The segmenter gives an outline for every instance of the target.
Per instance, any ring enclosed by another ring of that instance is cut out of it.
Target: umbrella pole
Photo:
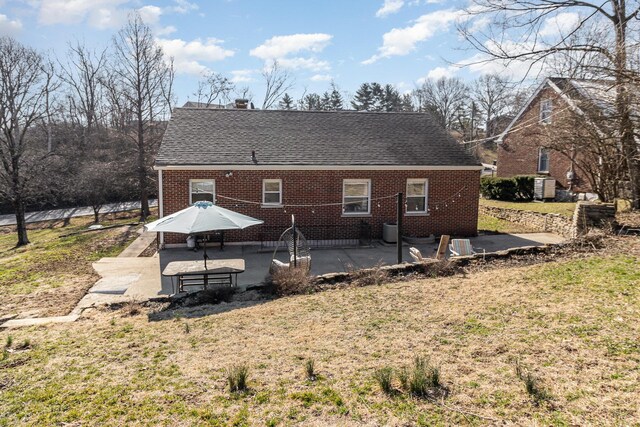
[[[208,257],[207,252],[207,242],[206,235],[205,234],[203,241],[204,257],[204,261],[205,271],[207,268],[207,261]]]

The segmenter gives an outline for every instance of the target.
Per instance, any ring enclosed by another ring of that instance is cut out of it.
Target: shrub
[[[316,379],[315,364],[314,360],[312,359],[307,359],[305,363],[305,370],[306,378],[311,381],[313,381]]]
[[[271,277],[271,285],[274,293],[280,296],[309,293],[312,290],[310,278],[307,270],[300,268],[283,268],[275,271]]]
[[[534,176],[527,176],[524,175],[511,178],[489,177],[482,177],[480,189],[481,193],[484,198],[506,201],[529,201],[533,199],[534,193]]]
[[[392,376],[393,372],[392,368],[388,367],[382,367],[384,368],[377,369],[374,373],[374,377],[381,389],[385,394],[390,394],[393,392],[392,381]]]
[[[232,298],[236,291],[236,288],[227,286],[223,286],[221,287],[209,288],[201,291],[197,293],[197,304],[218,304],[222,302],[230,302]]]
[[[226,373],[228,383],[230,392],[243,392],[248,390],[247,383],[248,378],[249,374],[249,370],[248,365],[242,364],[240,365],[235,365],[228,369]]]

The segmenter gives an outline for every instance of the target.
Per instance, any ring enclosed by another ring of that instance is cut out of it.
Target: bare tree
[[[429,79],[417,90],[421,92],[420,98],[424,103],[422,108],[425,110],[430,110],[435,113],[442,125],[448,130],[456,129],[458,122],[459,115],[464,111],[468,98],[468,87],[463,83],[461,79],[454,77],[450,78],[442,77],[435,81]]]
[[[520,61],[531,67],[537,64],[543,66],[558,55],[569,53],[575,61],[574,65],[591,71],[593,75],[607,76],[615,81],[616,100],[615,105],[616,113],[610,120],[616,120],[618,137],[624,153],[631,190],[632,206],[636,209],[640,209],[640,159],[635,139],[631,108],[631,85],[640,82],[640,73],[631,67],[630,57],[638,50],[638,39],[637,35],[640,10],[637,1],[617,0],[590,1],[586,0],[546,0],[542,1],[524,0],[472,0],[467,12],[472,19],[467,20],[467,24],[460,27],[461,33],[471,45],[485,55],[486,60],[498,60],[507,64]],[[572,28],[549,35],[543,30],[551,18],[557,19],[566,12],[574,12],[579,18]],[[488,30],[479,31],[473,26],[474,17],[492,20]]]
[[[230,98],[230,94],[235,90],[235,86],[231,80],[221,74],[210,72],[204,76],[203,80],[199,80],[196,92],[193,94],[196,98],[197,102],[208,105],[213,104],[217,101],[220,102],[228,102]]]
[[[172,81],[171,69],[166,63],[162,50],[157,44],[150,29],[143,21],[139,13],[132,13],[127,24],[113,37],[114,57],[112,62],[113,78],[109,80],[112,94],[111,99],[117,102],[116,114],[121,115],[130,110],[133,121],[124,128],[127,136],[131,134],[136,154],[136,170],[141,202],[141,219],[145,220],[149,213],[149,196],[154,177],[151,165],[159,143],[158,121],[167,117],[169,109],[167,90]]]
[[[23,46],[12,38],[2,37],[0,41],[0,161],[2,165],[0,172],[0,195],[11,202],[16,216],[18,237],[17,246],[29,244],[25,220],[25,207],[31,191],[34,176],[32,169],[38,162],[41,155],[37,152],[32,133],[35,124],[46,118],[47,112],[45,99],[49,94],[51,80],[45,68],[47,64],[41,55],[33,49]]]
[[[473,83],[472,90],[472,96],[484,117],[485,127],[485,136],[489,137],[494,135],[501,130],[495,128],[495,119],[499,116],[504,114],[508,111],[510,102],[512,98],[511,87],[506,79],[496,74],[488,74],[480,77]]]
[[[265,85],[265,93],[262,105],[262,109],[269,109],[288,91],[294,86],[293,78],[287,70],[282,69],[277,61],[273,60],[269,67],[262,71],[262,75]]]

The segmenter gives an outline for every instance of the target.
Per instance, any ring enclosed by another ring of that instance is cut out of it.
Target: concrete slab
[[[117,256],[120,258],[128,258],[137,257],[141,255],[154,241],[156,237],[157,233],[141,232],[140,236],[135,240]]]
[[[75,321],[80,317],[77,315],[69,315],[67,316],[37,318],[13,319],[1,324],[0,323],[0,328],[12,328],[25,327],[48,324],[53,323],[70,323]]]

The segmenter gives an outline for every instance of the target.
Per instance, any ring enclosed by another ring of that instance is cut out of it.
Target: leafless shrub
[[[309,274],[305,269],[299,268],[283,268],[275,271],[272,275],[270,281],[273,292],[277,295],[282,296],[298,294],[305,294],[311,292],[312,288]]]
[[[123,317],[127,317],[139,315],[143,306],[139,302],[134,299],[131,300],[127,301],[122,305],[121,309]]]
[[[383,264],[380,260],[374,267],[365,269],[356,269],[350,264],[347,269],[349,271],[353,284],[357,286],[361,286],[380,285],[389,281],[389,274],[387,270],[383,269]]]
[[[456,264],[448,260],[444,259],[436,262],[424,263],[418,264],[418,271],[426,276],[434,278],[439,277],[443,277],[450,276],[455,274],[459,271],[460,267]]]

